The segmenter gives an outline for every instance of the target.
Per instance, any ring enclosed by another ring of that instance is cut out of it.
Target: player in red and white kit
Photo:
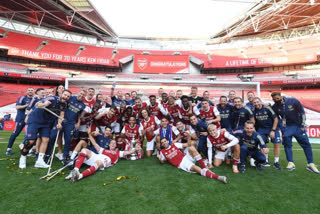
[[[212,124],[216,125],[218,129],[221,127],[220,124],[221,119],[220,114],[216,107],[214,106],[210,106],[209,104],[209,100],[203,99],[201,102],[200,118],[201,116],[203,120],[204,118],[207,123],[208,124]]]
[[[179,117],[183,122],[185,124],[189,124],[190,122],[190,115],[194,115],[193,114],[198,116],[200,114],[196,106],[192,106],[190,102],[189,101],[189,97],[185,95],[184,94],[181,98],[181,105],[179,109]]]
[[[209,134],[207,138],[208,156],[208,168],[212,168],[212,147],[214,147],[215,153],[214,165],[215,167],[219,167],[222,163],[224,160],[227,153],[231,150],[233,153],[234,157],[233,168],[232,168],[234,173],[239,173],[238,166],[237,166],[240,161],[240,149],[239,140],[224,129],[218,129],[216,125],[210,124],[207,129],[208,129]]]
[[[168,94],[166,93],[162,93],[161,98],[162,98],[160,104],[164,107],[162,108],[167,109],[169,105],[168,96]]]
[[[169,145],[169,141],[165,138],[162,138],[160,142],[163,148],[158,155],[158,158],[162,164],[166,160],[174,166],[187,172],[192,173],[190,172],[195,172],[199,174],[208,178],[215,179],[220,181],[226,184],[227,182],[227,177],[223,176],[219,176],[214,173],[208,169],[207,169],[203,159],[194,146],[188,146],[191,145],[187,143],[181,144],[183,143],[176,143],[172,145]],[[188,151],[187,154],[183,154],[180,150],[185,148],[188,147]],[[200,165],[201,167],[195,165],[196,160]],[[191,141],[191,136],[189,136],[188,141]]]
[[[145,109],[142,109],[140,113],[140,118],[143,118],[140,123],[140,133],[142,137],[141,140],[142,142],[144,138],[144,136],[146,136],[147,142],[146,149],[146,153],[147,157],[150,157],[151,156],[154,149],[154,145],[156,140],[156,137],[153,132],[159,128],[160,122],[158,118],[152,115],[150,116],[149,112]]]
[[[170,117],[171,121],[174,124],[172,125],[176,125],[176,122],[180,119],[179,114],[179,109],[180,107],[177,103],[176,105],[176,101],[174,97],[172,96],[170,96],[168,101],[169,105],[167,107],[167,112],[168,112],[167,116]]]
[[[95,94],[95,89],[93,88],[88,88],[90,89],[86,90],[86,96],[82,99],[83,102],[88,108],[85,109],[92,109],[92,111],[90,111],[86,110],[86,113],[81,118],[79,130],[80,139],[83,140],[87,141],[88,139],[87,133],[87,129],[91,124],[93,121],[93,119],[97,114],[99,107],[97,107],[98,105],[99,104],[95,105],[96,101],[94,98]],[[95,125],[96,124],[92,125],[95,126]]]
[[[149,98],[149,102],[147,102],[147,108],[151,115],[156,116],[159,120],[163,117],[167,115],[167,110],[160,104],[162,103],[157,102],[156,97],[155,95],[150,95]]]
[[[125,145],[125,150],[127,150],[127,151],[132,149],[131,146],[131,142],[133,139],[134,138],[136,142],[136,146],[140,147],[141,148],[138,152],[137,150],[137,155],[138,159],[142,159],[143,157],[143,146],[141,142],[143,142],[142,138],[141,140],[140,130],[139,129],[140,127],[137,123],[136,125],[136,120],[134,116],[131,116],[129,119],[129,124],[126,124],[123,128],[121,132],[121,139],[122,141]]]
[[[135,101],[135,105],[133,105],[133,108],[132,106],[134,112],[137,116],[137,120],[138,118],[138,117],[140,113],[140,112],[142,109],[146,109],[147,107],[147,103],[143,102],[142,102],[141,98],[136,98]]]
[[[110,149],[109,150],[103,149],[97,144],[93,136],[90,133],[89,138],[90,140],[96,150],[99,151],[99,154],[96,154],[90,150],[85,148],[81,150],[81,151],[75,163],[75,167],[74,168],[71,172],[65,179],[71,179],[71,182],[75,182],[80,180],[95,173],[98,169],[103,170],[109,167],[114,165],[118,162],[119,158],[122,158],[126,156],[135,152],[136,152],[136,148],[130,151],[121,151],[115,150],[117,145],[115,140],[112,140],[109,145]],[[80,172],[79,170],[83,163],[84,163],[90,166],[91,167],[87,169],[81,173]]]
[[[91,108],[92,108],[96,101],[94,97],[95,97],[95,89],[93,88],[89,88],[87,91],[87,95],[84,97],[82,101],[86,104],[85,105],[90,107]]]
[[[115,115],[117,111],[117,108],[115,107],[110,107],[109,111],[107,111],[107,110],[101,113],[95,117],[95,120],[99,120],[101,119],[104,125],[109,125],[114,133],[119,133],[120,131],[120,125],[121,124],[117,123],[117,117]],[[103,128],[102,126],[101,128]]]
[[[186,143],[188,140],[188,135],[191,135],[192,142],[196,142],[195,143],[193,146],[197,147],[197,142],[198,138],[196,133],[194,129],[189,125],[185,124],[180,120],[179,119],[176,123],[177,130],[179,131],[179,135],[178,137],[180,138],[178,142],[182,143]]]

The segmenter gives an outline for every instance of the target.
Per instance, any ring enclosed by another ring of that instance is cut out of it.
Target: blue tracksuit
[[[135,105],[135,101],[132,99],[127,101],[126,99],[125,101],[126,105],[132,106]]]
[[[232,118],[232,128],[234,131],[237,130],[242,130],[244,127],[245,122],[249,120],[254,117],[253,114],[253,112],[247,107],[242,107],[239,109],[238,109],[234,107],[234,109],[232,113],[231,120]]]
[[[198,123],[195,125],[190,124],[191,126],[195,131],[199,140],[198,141],[198,150],[203,153],[206,157],[208,157],[207,150],[205,146],[206,146],[207,140],[207,136],[200,135],[200,132],[207,132],[207,127],[208,127],[207,123],[203,120],[198,119]]]
[[[8,145],[7,147],[11,149],[16,138],[21,132],[25,126],[25,112],[26,108],[22,109],[17,110],[17,114],[15,120],[15,128],[9,139]],[[19,97],[19,98],[16,103],[16,105],[25,105],[30,103],[32,99],[32,96],[31,98],[26,95]]]
[[[256,160],[256,163],[263,163],[267,160],[264,154],[262,154],[258,146],[260,146],[260,148],[266,148],[266,144],[264,142],[262,138],[257,132],[253,132],[252,136],[248,136],[245,132],[244,129],[241,133],[239,130],[235,136],[239,138],[240,146],[240,159],[241,165],[245,165],[246,164],[246,160],[249,155]]]
[[[266,142],[267,143],[268,142],[268,138],[273,126],[273,122],[276,117],[277,119],[277,116],[271,107],[266,107],[266,109],[263,105],[261,109],[259,109],[255,108],[254,112],[255,124],[256,131],[261,135],[265,143]],[[281,143],[282,139],[279,129],[277,128],[275,131],[275,138],[270,140],[273,143]]]
[[[305,122],[306,118],[304,109],[301,103],[295,98],[291,98],[283,97],[284,104],[280,103],[275,103],[272,107],[277,114],[281,120],[281,130],[283,134],[283,143],[286,155],[287,161],[293,162],[292,143],[292,137],[295,137],[298,142],[303,149],[307,159],[308,163],[313,163],[313,159],[312,148],[307,135],[305,127]]]
[[[119,106],[123,103],[126,104],[126,101],[124,100],[119,100],[116,96],[112,96],[111,101],[112,99],[112,106],[121,107]]]
[[[29,110],[34,110],[35,108],[36,103],[40,101],[39,97],[38,96],[34,96],[33,98],[26,109],[26,110],[31,111]]]
[[[233,110],[233,106],[232,106],[228,104],[224,107],[226,108],[222,108],[220,104],[219,105],[218,103],[217,108],[220,114],[221,119],[220,124],[221,124],[221,128],[224,128],[228,130],[228,132],[232,133],[232,122],[231,117]]]
[[[63,131],[64,135],[64,139],[65,143],[64,148],[64,152],[63,156],[65,159],[68,155],[73,134],[75,126],[75,125],[78,121],[78,118],[81,113],[85,108],[86,106],[82,101],[78,101],[76,96],[72,96],[68,101],[67,105],[67,109],[66,109],[64,118],[66,119],[66,122],[63,122],[62,126],[63,126],[61,130],[60,129],[61,134]],[[57,132],[58,131],[56,127],[57,123],[57,121],[50,134],[50,148],[48,153],[50,153],[51,149],[51,148],[54,144],[56,138]]]
[[[98,134],[96,137],[96,141],[99,146],[104,149],[109,149],[109,145],[112,139],[110,137],[106,138],[105,138],[104,134]],[[89,145],[88,144],[87,148],[94,152],[98,154],[98,150],[97,152],[96,149],[93,147],[95,146]]]
[[[252,103],[248,102],[247,104],[246,102],[246,107],[247,107],[253,112],[255,108],[255,107]]]
[[[52,127],[57,118],[55,116],[41,108],[36,108],[29,114],[28,118],[25,136],[26,141],[27,140],[34,140],[39,136],[36,134],[40,133],[40,137],[49,137],[50,135],[50,130]],[[50,101],[51,103],[47,108],[55,112],[59,115],[61,111],[65,111],[66,107],[66,103],[60,103],[59,101],[59,97],[53,96],[48,96],[40,101],[38,101],[43,103],[47,101]]]

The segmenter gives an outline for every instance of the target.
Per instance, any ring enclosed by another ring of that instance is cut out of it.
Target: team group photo
[[[320,159],[320,33],[320,1],[286,0],[273,1],[247,0],[164,1],[160,3],[143,0],[108,2],[101,0],[21,0],[0,2],[0,151],[1,213],[233,213],[317,213],[320,209],[320,173],[319,169]]]

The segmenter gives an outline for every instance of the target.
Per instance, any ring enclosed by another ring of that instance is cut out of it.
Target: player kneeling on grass
[[[165,160],[167,160],[174,166],[183,170],[187,172],[195,172],[199,174],[208,178],[215,179],[220,181],[224,183],[227,183],[227,177],[225,176],[219,176],[214,173],[208,169],[207,169],[203,159],[202,158],[195,147],[193,146],[187,147],[190,145],[187,143],[177,143],[170,145],[169,146],[169,142],[166,138],[162,138],[160,141],[161,145],[163,148],[158,155],[158,157],[161,163],[164,163]],[[182,153],[179,149],[181,149],[185,148],[188,147],[188,151],[186,155]],[[196,161],[201,165],[201,169],[199,166],[195,165],[195,161]],[[192,141],[191,140],[191,136],[189,136],[188,142]]]
[[[216,125],[210,124],[208,128],[209,135],[207,139],[208,155],[208,162],[209,160],[208,168],[213,168],[212,163],[212,147],[214,147],[215,153],[214,165],[215,167],[219,167],[222,163],[224,160],[227,153],[231,150],[233,153],[234,157],[233,168],[233,172],[235,173],[239,173],[237,164],[239,163],[240,149],[239,140],[224,129],[218,130]]]
[[[237,132],[236,135],[239,139],[240,143],[240,166],[239,170],[242,174],[245,170],[245,168],[246,160],[249,155],[255,160],[255,164],[258,170],[262,170],[262,164],[266,162],[266,155],[267,155],[269,151],[264,141],[260,135],[255,131],[254,124],[252,121],[248,120],[245,124],[243,132]]]
[[[93,136],[89,134],[89,138],[91,142],[97,151],[99,151],[99,155],[86,148],[82,149],[75,163],[75,167],[74,168],[71,172],[65,179],[71,179],[71,182],[75,182],[93,174],[99,169],[102,170],[116,164],[118,162],[119,158],[122,158],[135,152],[136,152],[136,148],[130,151],[123,151],[115,150],[117,146],[116,140],[112,140],[109,145],[110,149],[108,150],[101,148],[96,142]],[[90,166],[91,167],[87,169],[81,173],[79,172],[80,166],[84,163]]]

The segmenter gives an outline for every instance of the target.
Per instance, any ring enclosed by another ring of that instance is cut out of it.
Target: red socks
[[[88,177],[89,176],[95,173],[98,167],[97,168],[96,164],[93,165],[89,168],[82,172],[83,177],[82,178]]]
[[[201,156],[202,155],[198,155],[194,157],[196,161],[200,164],[201,168],[207,168],[207,167],[204,162],[204,161]]]
[[[237,166],[240,161],[240,159],[234,159],[233,164],[235,166]]]
[[[81,169],[80,168],[84,161],[86,157],[86,154],[82,152],[81,152],[78,157],[76,162],[75,163],[75,168]]]
[[[205,168],[201,170],[201,175],[211,179],[218,179],[218,175],[217,175],[211,171]]]

